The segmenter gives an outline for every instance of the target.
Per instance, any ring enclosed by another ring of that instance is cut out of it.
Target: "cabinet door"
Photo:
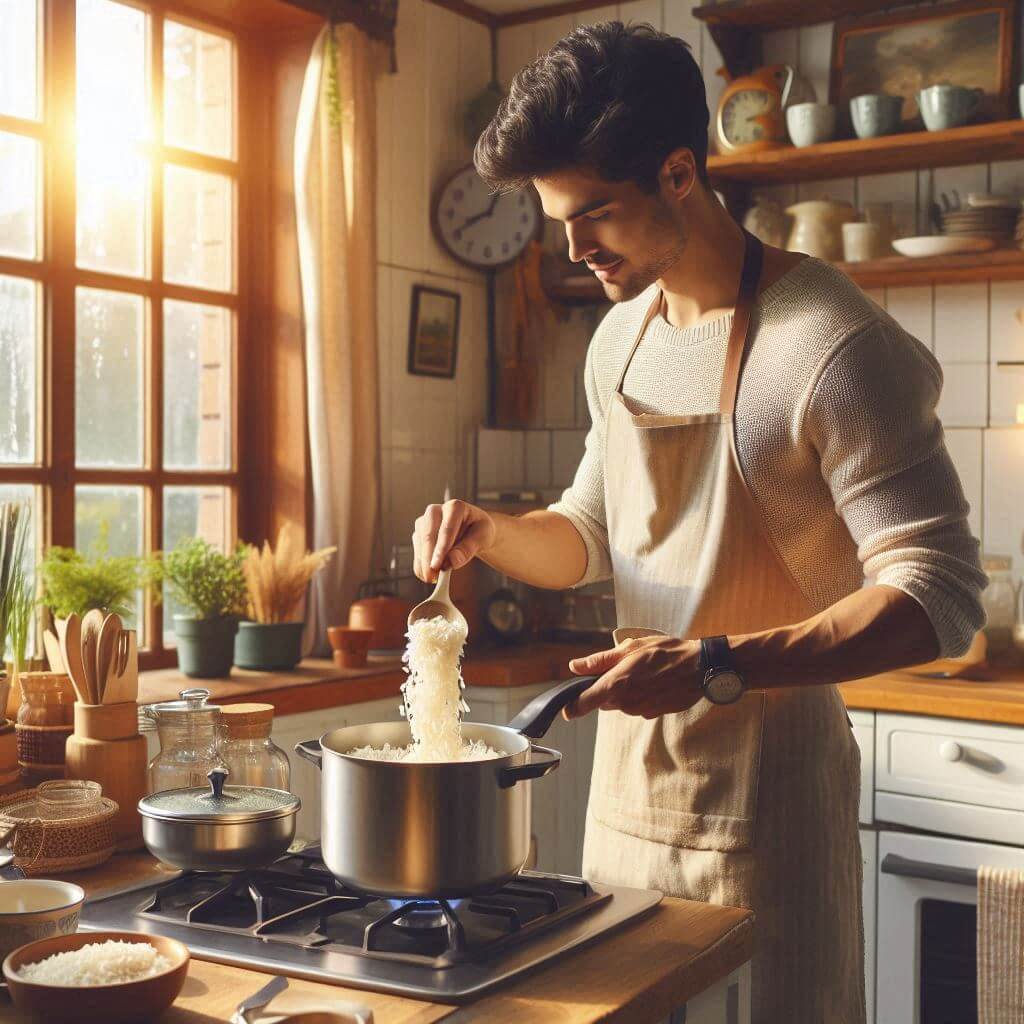
[[[860,829],[860,836],[863,870],[863,910],[865,953],[865,968],[866,1016],[867,1024],[874,1024],[876,939],[877,899],[877,832],[867,829]]]

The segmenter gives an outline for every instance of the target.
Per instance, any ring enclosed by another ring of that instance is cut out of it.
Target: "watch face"
[[[728,670],[722,670],[714,674],[706,683],[705,690],[708,699],[717,704],[727,704],[736,701],[742,695],[744,687],[741,677],[735,672]]]
[[[482,268],[497,267],[511,262],[524,250],[531,239],[537,236],[542,221],[538,203],[527,190],[501,195],[492,194],[470,165],[458,173],[444,186],[437,200],[435,218],[437,232],[443,245],[460,261]]]
[[[720,114],[720,132],[729,145],[735,146],[762,140],[767,136],[760,116],[769,113],[776,105],[776,97],[768,90],[751,88],[736,92],[725,101]]]

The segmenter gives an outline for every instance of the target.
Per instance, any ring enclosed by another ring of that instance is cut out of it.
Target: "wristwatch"
[[[745,682],[733,664],[727,636],[701,638],[701,652],[699,668],[703,675],[702,690],[705,697],[712,703],[722,705],[734,703],[741,697],[746,688]]]

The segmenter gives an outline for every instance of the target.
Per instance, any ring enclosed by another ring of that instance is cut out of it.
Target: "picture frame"
[[[881,92],[903,96],[902,127],[914,129],[921,127],[917,91],[941,82],[985,89],[976,119],[995,120],[1010,117],[1013,103],[1017,0],[957,0],[951,3],[905,9],[887,13],[847,16],[837,20],[834,27],[829,99],[848,121],[850,98],[866,93]]]
[[[452,379],[456,373],[461,296],[457,293],[422,285],[413,285],[409,334],[407,369],[409,374]]]

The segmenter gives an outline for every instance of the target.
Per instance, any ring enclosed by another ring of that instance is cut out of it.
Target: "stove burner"
[[[440,903],[436,901],[427,901],[420,903],[405,903],[398,901],[395,905],[396,909],[401,909],[401,915],[393,920],[396,928],[414,930],[433,930],[445,928],[447,923],[447,918]]]

